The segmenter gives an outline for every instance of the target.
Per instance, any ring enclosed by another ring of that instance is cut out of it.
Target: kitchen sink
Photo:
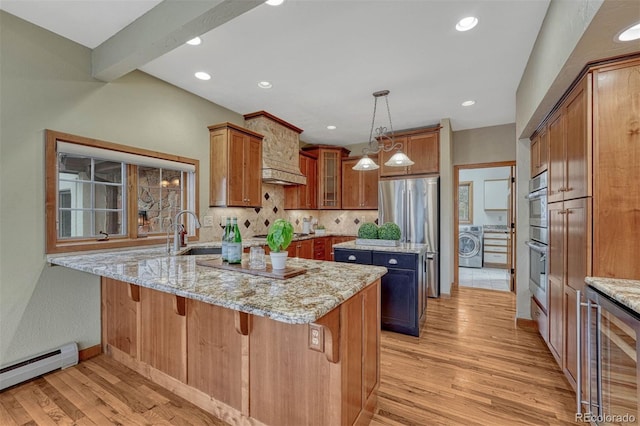
[[[193,247],[181,253],[180,255],[204,255],[217,254],[221,254],[221,247]]]

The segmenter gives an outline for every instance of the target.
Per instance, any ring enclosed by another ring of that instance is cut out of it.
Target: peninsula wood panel
[[[186,317],[175,312],[176,300],[177,296],[146,288],[140,288],[140,304],[141,320],[140,327],[141,361],[183,382],[187,382],[186,329]]]
[[[379,368],[380,346],[380,327],[381,321],[380,304],[375,302],[380,299],[380,285],[369,286],[363,293],[364,298],[363,303],[364,309],[363,314],[364,322],[363,363],[363,388],[365,401],[376,388],[379,382],[380,373]]]
[[[235,328],[234,311],[229,309],[190,299],[187,302],[187,384],[204,392],[216,399],[238,410],[242,410],[242,357],[243,339],[249,339],[237,332]]]
[[[640,251],[640,239],[636,233],[640,222],[640,179],[640,125],[638,121],[640,114],[640,61],[636,60],[596,70],[594,74],[594,144],[596,171],[594,178],[594,261],[593,272],[595,276],[640,279],[640,263],[637,256]]]
[[[342,424],[336,418],[341,412],[339,401],[330,397],[340,386],[339,381],[336,389],[332,385],[332,374],[339,380],[340,365],[330,363],[324,353],[308,350],[308,326],[304,324],[289,324],[275,321],[262,317],[254,317],[250,336],[251,342],[249,350],[250,416],[265,424],[282,426],[317,425],[337,425]]]
[[[344,407],[342,424],[347,425],[352,425],[358,416],[364,404],[363,379],[363,295],[357,295],[346,301],[341,308],[341,327],[342,331],[341,340],[342,357],[341,361],[343,365],[343,389],[344,393],[343,398],[345,406]]]
[[[130,284],[125,283],[111,278],[101,277],[102,305],[103,348],[106,348],[107,343],[136,358],[138,357],[138,332],[137,328],[139,303],[134,301],[131,297],[130,288]]]

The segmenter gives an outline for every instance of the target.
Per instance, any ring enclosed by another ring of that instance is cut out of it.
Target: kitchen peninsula
[[[202,266],[196,262],[215,257],[210,255],[190,256],[168,255],[163,247],[47,257],[50,263],[101,276],[102,306],[102,349],[111,357],[231,424],[272,425],[367,425],[375,407],[379,380],[380,317],[380,280],[387,268],[289,258],[287,266],[306,269],[306,273],[287,280],[279,280]]]

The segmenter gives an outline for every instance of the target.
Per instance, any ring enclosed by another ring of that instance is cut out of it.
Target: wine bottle
[[[222,248],[221,255],[223,263],[228,261],[228,250],[229,236],[231,229],[231,220],[228,216],[226,219],[226,223],[223,231],[222,240]]]
[[[242,260],[242,242],[240,233],[239,229],[237,225],[237,218],[232,218],[232,235],[230,236],[230,240],[228,244],[228,262],[231,264],[240,264]]]

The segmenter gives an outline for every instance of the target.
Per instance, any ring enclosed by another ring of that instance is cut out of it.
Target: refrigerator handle
[[[407,243],[411,243],[410,234],[411,230],[409,228],[411,223],[412,201],[412,191],[409,189],[407,190],[408,194],[408,199],[406,204],[405,204],[407,220],[405,222],[406,235],[404,239]]]

